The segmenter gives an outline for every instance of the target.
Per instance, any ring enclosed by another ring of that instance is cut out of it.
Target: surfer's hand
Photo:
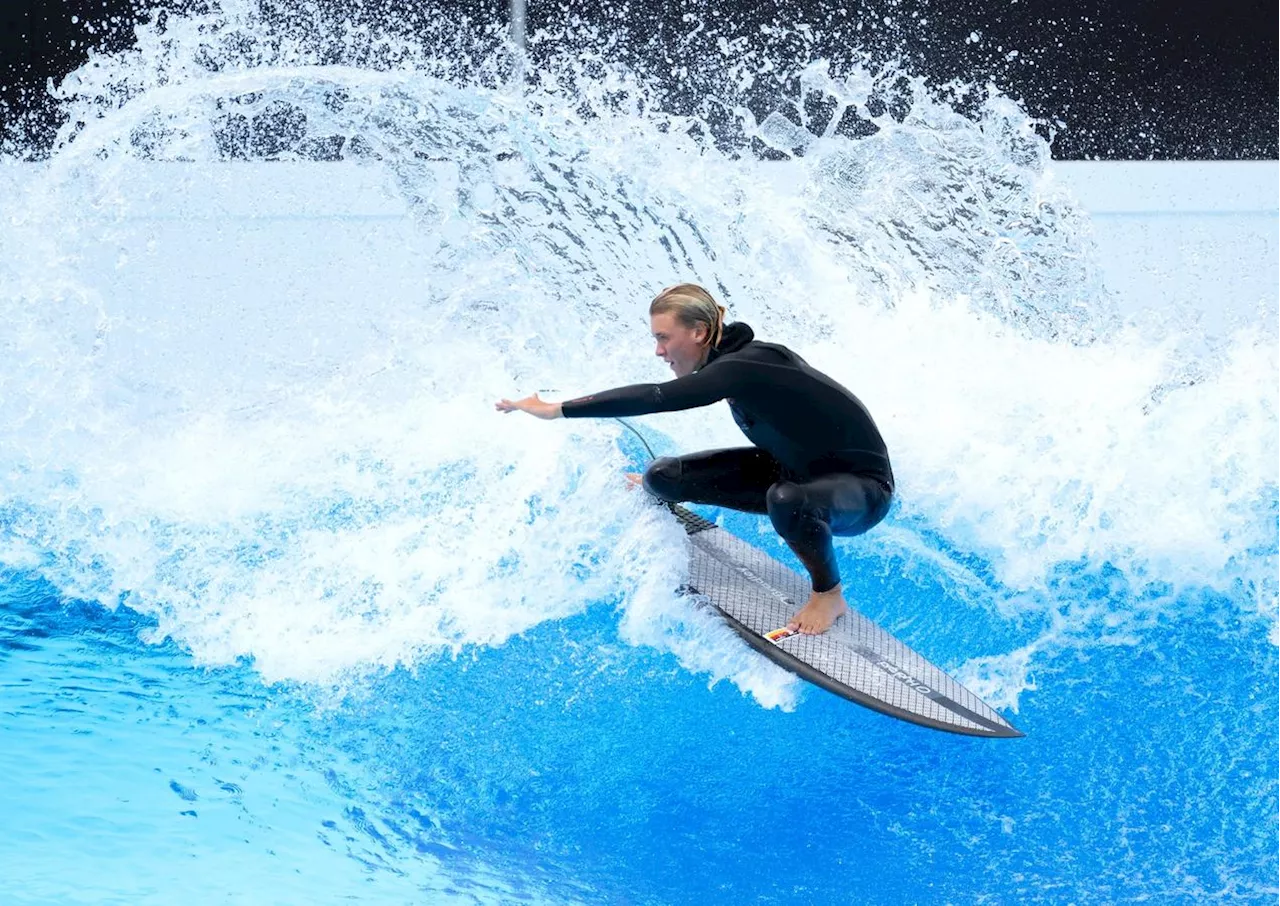
[[[561,404],[557,403],[551,403],[541,400],[536,392],[528,397],[514,401],[503,399],[496,403],[495,407],[498,411],[506,413],[514,411],[522,411],[542,419],[555,419],[562,416]]]
[[[625,477],[628,482],[628,488],[632,489],[643,486],[643,476],[639,473],[625,473]]]

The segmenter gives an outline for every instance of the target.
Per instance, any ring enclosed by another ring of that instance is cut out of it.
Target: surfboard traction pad
[[[1011,738],[1024,736],[978,697],[940,669],[852,608],[822,635],[791,634],[771,642],[765,635],[786,626],[796,610],[807,600],[811,588],[805,579],[770,556],[681,506],[668,504],[687,532],[693,548],[687,591],[706,597],[753,648],[804,679],[856,703],[888,715],[923,726],[971,736]]]

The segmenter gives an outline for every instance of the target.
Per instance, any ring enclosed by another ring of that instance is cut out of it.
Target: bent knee
[[[794,532],[805,510],[807,497],[803,489],[794,483],[781,480],[770,487],[766,495],[767,511],[776,529],[783,537],[787,537]]]
[[[670,502],[675,502],[680,499],[679,495],[682,471],[680,459],[673,457],[661,457],[650,463],[643,476],[643,483],[646,490],[653,495]]]

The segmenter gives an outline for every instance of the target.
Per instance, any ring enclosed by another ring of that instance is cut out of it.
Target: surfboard
[[[772,557],[680,505],[666,504],[684,526],[693,547],[687,591],[706,598],[749,645],[774,662],[821,688],[878,712],[922,726],[970,736],[1012,738],[1024,735],[971,691],[895,637],[851,608],[826,632],[817,636],[792,633],[785,628],[793,613],[809,598],[809,582]]]

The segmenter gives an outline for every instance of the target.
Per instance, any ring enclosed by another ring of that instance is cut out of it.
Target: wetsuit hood
[[[744,322],[734,322],[724,326],[720,343],[709,351],[704,367],[723,355],[740,350],[754,339],[754,332],[751,327]]]

